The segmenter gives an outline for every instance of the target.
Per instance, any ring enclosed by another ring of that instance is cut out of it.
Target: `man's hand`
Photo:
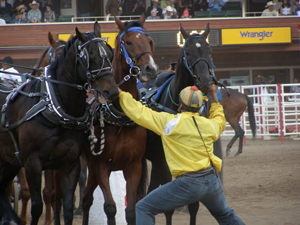
[[[218,102],[217,92],[218,90],[218,86],[214,84],[211,85],[211,90],[210,95],[211,93],[211,98],[212,102]]]

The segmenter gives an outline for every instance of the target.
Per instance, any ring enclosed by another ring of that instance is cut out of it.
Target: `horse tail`
[[[249,118],[250,126],[252,133],[253,137],[257,136],[256,135],[256,122],[254,113],[254,109],[253,104],[250,98],[246,95],[245,96],[247,100],[248,108],[248,114]]]
[[[138,186],[137,193],[137,197],[138,199],[136,200],[139,200],[146,196],[147,185],[148,177],[148,170],[147,161],[145,157],[143,157],[142,162],[142,173],[140,181]]]

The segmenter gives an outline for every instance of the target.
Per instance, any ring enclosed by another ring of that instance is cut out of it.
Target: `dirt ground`
[[[253,225],[295,225],[300,224],[300,196],[298,188],[300,188],[300,177],[298,173],[300,170],[300,148],[299,141],[288,139],[284,140],[283,146],[279,140],[262,140],[258,138],[254,140],[247,139],[243,154],[237,157],[230,156],[224,158],[224,186],[226,198],[228,204],[246,224]],[[215,225],[217,223],[204,206],[200,206],[197,218],[197,224]],[[173,217],[173,225],[189,225],[189,215],[186,211],[186,207],[180,211],[176,211]],[[161,225],[166,223],[163,215],[156,216],[156,224]],[[74,225],[81,225],[81,218],[74,218]],[[228,140],[222,140],[223,152],[225,151]],[[236,153],[237,146],[235,145],[232,150],[232,155]],[[40,222],[43,225],[43,216]]]

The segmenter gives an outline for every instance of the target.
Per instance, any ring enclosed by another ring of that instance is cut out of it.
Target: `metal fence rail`
[[[230,86],[230,88],[238,90],[238,91],[247,95],[251,98],[254,106],[257,129],[256,135],[264,139],[268,139],[271,137],[279,137],[283,141],[284,136],[289,136],[298,137],[300,134],[300,93],[290,93],[289,91],[292,86],[300,86],[300,84],[272,84],[270,85],[258,85],[236,86]],[[239,123],[245,132],[245,136],[251,137],[252,135],[249,122],[248,113],[247,110],[242,116]],[[226,123],[226,128],[222,135],[223,136],[234,136],[234,131],[228,123]]]

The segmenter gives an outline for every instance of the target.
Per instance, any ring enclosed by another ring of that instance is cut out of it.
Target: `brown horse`
[[[253,104],[251,100],[248,96],[233,89],[227,88],[228,92],[224,89],[221,89],[222,100],[220,102],[223,107],[226,120],[231,126],[234,129],[235,133],[234,137],[230,141],[227,146],[226,155],[229,156],[231,152],[231,148],[235,141],[239,138],[239,145],[237,153],[234,155],[236,156],[242,153],[243,147],[244,130],[242,128],[239,123],[241,115],[248,109],[248,115],[250,126],[252,134],[254,138],[256,134],[256,124]]]
[[[43,68],[48,65],[49,65],[55,61],[55,59],[59,57],[66,43],[65,41],[59,40],[56,41],[53,37],[52,33],[48,31],[48,39],[50,46],[42,54],[35,67],[39,69],[39,68]],[[27,207],[30,196],[29,187],[26,178],[25,172],[25,168],[22,167],[17,175],[20,186],[20,199],[22,203],[21,207],[21,211],[19,215],[20,216],[21,224],[24,225],[27,223]],[[52,223],[52,215],[51,217],[52,211],[51,207],[52,191],[53,184],[52,177],[52,170],[45,170],[44,175],[45,185],[43,191],[43,198],[45,205],[45,225],[48,225]],[[42,72],[34,70],[32,73],[32,75],[40,76]]]
[[[127,204],[126,211],[126,217],[127,223],[131,225],[135,224],[135,205],[138,199],[145,194],[145,188],[144,184],[147,177],[143,171],[146,171],[146,162],[144,156],[146,148],[146,129],[135,124],[126,117],[119,105],[119,100],[116,100],[110,105],[103,106],[98,112],[102,118],[101,114],[104,112],[104,128],[101,124],[101,120],[94,118],[98,125],[94,122],[96,138],[100,139],[101,130],[104,129],[105,144],[102,139],[96,143],[94,152],[89,151],[84,153],[88,163],[88,180],[83,199],[83,224],[88,224],[89,209],[92,204],[94,190],[99,184],[104,196],[104,210],[107,216],[107,224],[111,225],[115,225],[116,205],[112,196],[109,184],[109,178],[112,171],[122,170],[126,181]],[[137,78],[143,82],[156,78],[158,68],[154,62],[152,55],[154,48],[154,44],[151,38],[144,33],[143,26],[146,18],[142,15],[139,21],[127,22],[123,23],[118,18],[114,18],[120,32],[116,39],[115,53],[113,62],[114,76],[115,81],[123,90],[131,93],[133,97],[137,99],[139,97],[137,87]]]
[[[1,87],[0,101],[2,108],[2,123],[0,137],[0,216],[4,218],[4,222],[13,221],[20,225],[20,220],[11,207],[5,193],[8,184],[16,175],[22,166],[24,166],[31,196],[31,211],[32,219],[31,224],[37,224],[43,210],[41,195],[41,174],[43,169],[59,170],[64,212],[64,218],[65,224],[72,224],[73,218],[73,198],[80,171],[79,157],[82,150],[89,147],[88,137],[85,131],[89,127],[90,117],[90,111],[86,103],[86,87],[90,87],[99,95],[106,99],[112,100],[117,96],[118,91],[112,76],[111,66],[112,52],[107,46],[104,40],[100,38],[101,34],[99,25],[95,22],[94,33],[81,33],[76,27],[76,36],[68,41],[60,57],[46,69],[42,79],[38,78],[25,83],[16,91],[9,92],[8,87]],[[55,214],[56,224],[60,223],[59,213]]]

